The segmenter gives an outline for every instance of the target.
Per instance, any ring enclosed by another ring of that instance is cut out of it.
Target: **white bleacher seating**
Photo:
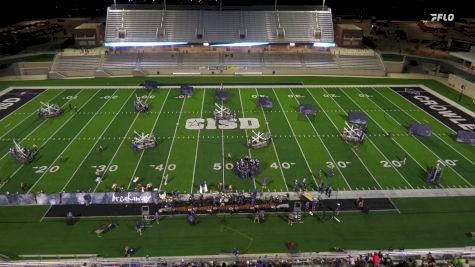
[[[263,61],[264,61],[264,65],[268,67],[301,67],[302,63],[300,59],[299,54],[293,53],[291,54],[264,54]]]
[[[380,66],[378,58],[374,56],[350,56],[342,55],[344,56],[339,56],[341,67],[343,69],[349,69],[370,70],[381,70],[381,66]]]
[[[171,68],[177,68],[178,66],[178,54],[174,53],[146,53],[148,54],[144,54],[142,61],[140,63],[140,67],[144,69],[150,69]]]
[[[108,8],[105,36],[106,42],[133,41],[137,42],[150,41],[195,42],[208,42],[212,43],[249,41],[256,42],[333,42],[333,27],[331,10],[319,11],[273,11],[225,10],[221,11],[199,10],[172,10],[150,9],[138,10],[126,7],[122,9]],[[276,32],[279,27],[285,31],[284,39],[278,38]],[[165,37],[158,39],[156,33],[160,30],[164,30]],[[321,39],[314,36],[314,31],[322,31]],[[125,30],[125,38],[119,38],[119,30]],[[201,39],[197,38],[197,32],[204,33]],[[240,32],[245,34],[244,38],[239,37]]]
[[[303,55],[303,59],[305,67],[317,68],[328,69],[338,69],[339,67],[335,57],[331,55],[319,54],[313,54],[309,53]]]
[[[123,54],[109,54],[105,56],[105,59],[103,65],[102,64],[103,69],[107,70],[110,69],[114,70],[119,69],[134,69],[136,66],[137,61],[138,57],[137,53],[127,53]]]
[[[100,58],[100,56],[59,56],[58,59],[59,60],[55,66],[57,68],[54,70],[65,71],[76,71],[91,70],[93,71],[97,69],[99,64]]]

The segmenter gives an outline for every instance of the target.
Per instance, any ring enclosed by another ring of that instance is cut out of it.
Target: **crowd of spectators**
[[[423,256],[391,256],[380,251],[357,256],[355,255],[342,256],[333,258],[323,257],[311,257],[303,255],[292,254],[287,257],[277,255],[273,256],[261,256],[259,257],[234,254],[234,257],[230,256],[229,258],[220,260],[214,259],[203,259],[189,260],[181,259],[171,260],[159,259],[155,260],[147,258],[143,261],[137,262],[136,265],[133,263],[129,266],[165,266],[188,267],[198,267],[219,266],[223,267],[230,266],[250,266],[254,267],[283,266],[310,266],[333,267],[415,267],[433,267],[437,266],[444,267],[470,267],[469,260],[459,256],[440,256],[434,257],[430,254]],[[130,247],[126,246],[126,256],[130,256]]]

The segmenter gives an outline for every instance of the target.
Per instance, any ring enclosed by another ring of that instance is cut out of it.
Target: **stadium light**
[[[335,43],[318,42],[317,42],[313,44],[313,47],[335,47]]]
[[[295,43],[290,43],[289,45],[292,47],[296,46],[295,45]]]
[[[203,46],[209,46],[210,44],[206,42],[207,43],[203,43]]]
[[[106,42],[105,45],[107,47],[144,47],[163,46],[182,45],[187,44],[187,42]]]
[[[210,46],[221,47],[247,47],[254,46],[267,45],[270,43],[264,42],[238,42],[240,43],[236,43],[220,44],[216,44]]]

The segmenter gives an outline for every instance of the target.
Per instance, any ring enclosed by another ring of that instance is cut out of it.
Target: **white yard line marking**
[[[40,223],[44,220],[46,215],[52,207],[52,205],[49,206],[49,207],[43,215],[41,219],[40,218]]]
[[[168,98],[171,89],[168,89],[167,95],[166,95],[159,112],[155,120],[152,128],[150,132],[151,135],[152,133],[155,128],[159,118],[161,115],[164,107]],[[127,189],[127,190],[130,188],[132,181],[135,176],[137,170],[141,162],[145,150],[146,149],[142,150],[141,154],[135,168],[133,172],[133,174],[128,184]]]
[[[281,162],[278,155],[274,142],[271,142],[279,165],[279,168],[281,172],[284,182],[285,187],[287,192],[289,191],[287,184],[287,182],[284,174],[282,168]],[[264,117],[267,129],[269,130],[269,134],[272,136],[271,130],[268,122],[266,116],[265,112],[263,108],[264,107],[260,107]],[[255,88],[256,94],[259,95],[257,88]]]
[[[420,140],[417,138],[413,138],[416,140],[430,152],[438,159],[442,161],[444,161],[439,156],[428,147]],[[451,166],[446,164],[444,164],[445,166],[454,171],[454,173],[458,176],[469,185],[473,187],[473,185],[469,182],[459,173]],[[402,126],[397,120],[388,113],[387,116],[388,116],[397,123],[401,126]],[[368,99],[375,105],[379,108],[381,109],[379,105],[372,100],[371,98],[366,98]],[[357,89],[358,91],[362,93],[361,90]],[[396,140],[395,142],[397,143]]]
[[[104,179],[106,174],[115,158],[120,150],[129,133],[138,117],[140,116],[141,112],[136,112],[136,114],[134,119],[132,122],[124,135],[122,140],[118,146],[111,159],[107,166],[102,174],[101,181],[98,183],[96,185],[93,192],[97,192],[96,191],[101,183],[103,182],[102,180]],[[148,95],[147,99],[148,99],[152,92],[152,90]]]
[[[80,164],[77,165],[77,167],[64,186],[61,191],[61,192],[65,190],[65,189],[81,167],[89,156],[91,152],[95,149],[98,143],[101,139],[101,138],[108,129],[119,113],[116,113],[112,119],[109,122],[99,137],[97,138],[95,143],[94,144],[83,159]],[[131,96],[134,94],[135,90],[129,95],[129,96],[120,108],[121,111],[128,102]],[[87,179],[86,177],[82,177],[82,178]]]
[[[176,125],[174,133],[170,147],[169,152],[167,157],[166,162],[164,166],[164,169],[162,177],[159,188],[159,193],[161,189],[163,182],[163,178],[166,174],[167,169],[170,156],[173,148],[174,142],[176,138],[176,134],[179,127],[180,121],[180,120],[184,106],[185,103],[187,98],[185,97],[184,96],[183,100]]]
[[[191,195],[193,193],[193,189],[196,171],[196,166],[198,154],[199,144],[201,129],[198,130],[197,139],[195,153],[194,163],[193,168],[192,181],[190,191]],[[202,106],[201,104],[200,118],[202,118],[203,112],[204,103],[206,91],[206,88],[204,88],[203,91]]]
[[[15,129],[20,125],[26,120],[32,116],[38,114],[37,112],[33,112],[31,113],[21,121],[17,123],[12,127],[9,127],[9,130],[4,133],[4,134],[0,136],[0,139],[4,137],[10,132]],[[49,102],[60,95],[64,92],[64,90],[59,93],[55,95],[50,99],[47,101]],[[17,112],[13,111],[5,117],[0,120],[0,121],[5,119],[9,116],[16,113]],[[28,104],[35,98],[42,94],[43,93],[41,93],[23,105],[22,107],[26,106],[26,104]],[[47,90],[43,91],[46,92],[46,91]]]
[[[30,188],[27,193],[30,193],[33,189],[40,181],[44,176],[50,170],[53,165],[72,143],[75,143],[72,141],[68,143],[68,144],[59,154],[52,162],[53,163],[49,164],[47,168]],[[90,118],[87,122],[75,136],[74,138],[75,138],[81,134],[82,132],[95,116],[95,115],[91,117]],[[100,91],[101,90],[97,90],[97,91],[86,103],[82,105],[79,109],[81,109],[89,103]],[[110,99],[106,100],[100,109],[102,109],[105,105]],[[75,116],[74,114],[70,119]],[[64,126],[66,123],[62,125]]]
[[[330,158],[333,162],[341,176],[350,190],[352,190],[350,185],[346,179],[345,174],[344,176],[343,172],[338,165],[330,152],[330,151],[323,141],[320,135],[315,127],[308,117],[309,116],[305,116],[315,132],[315,133],[330,157]],[[321,107],[322,107],[308,89],[307,90],[307,91],[316,103]],[[300,103],[295,96],[293,91],[291,90],[293,89],[289,89],[292,94],[293,98],[299,105]],[[338,131],[338,128],[333,123],[325,112],[324,112],[327,117],[333,125]],[[312,175],[316,185],[318,186],[318,184],[316,180],[315,181],[315,176]]]
[[[380,187],[381,188],[380,184],[377,181],[375,177],[357,153],[353,150],[352,149],[353,152],[358,158],[361,162],[365,168]],[[385,160],[389,160],[388,159],[385,155],[372,140],[368,137],[368,139],[370,142],[379,152],[385,159]],[[414,188],[412,186],[405,178],[397,169],[397,168],[393,166],[393,167],[396,171],[408,185],[412,188]],[[338,107],[344,112],[344,110],[334,98],[331,98]],[[332,120],[332,123],[337,130],[339,130],[338,129]],[[327,90],[323,88],[324,92],[328,94],[328,92]]]
[[[420,122],[416,119],[405,110],[395,103],[389,100],[384,94],[380,93],[378,89],[374,88],[372,88],[374,92],[375,91],[389,102],[398,107],[399,110],[402,111],[410,117],[416,121]],[[433,134],[453,150],[464,158],[468,161],[473,165],[475,166],[475,162],[469,159],[451,145],[441,138],[438,134]],[[433,118],[439,122],[444,126],[453,132],[456,133],[456,132],[439,120],[431,115],[431,114],[424,110],[419,108],[419,109],[423,111],[432,118]],[[401,98],[418,108],[415,104],[403,97]],[[398,97],[402,97],[399,94],[395,93]],[[390,89],[388,89],[392,91],[394,90]]]
[[[222,188],[225,188],[225,167],[224,144],[224,129],[221,129],[221,145],[222,163]],[[221,101],[221,105],[223,106],[223,101]],[[217,122],[218,126],[219,124],[219,119]]]
[[[21,144],[22,141],[28,138],[39,128],[50,119],[43,119],[43,121],[36,127],[32,130],[30,132],[28,135],[20,139],[19,138],[18,144]],[[71,101],[73,99],[71,99],[67,101],[62,105],[63,110],[65,106],[65,105]],[[1,160],[9,154],[8,151],[7,153],[3,155],[0,159]],[[80,90],[75,96],[76,96],[81,92],[84,90]],[[52,137],[51,136],[46,140],[50,141],[48,140]]]
[[[52,136],[53,136],[67,124],[74,116],[73,114],[72,116],[67,119],[61,126],[57,128],[53,134],[48,137],[44,143],[39,147],[38,151],[46,144],[51,140],[52,140]],[[26,166],[27,165],[21,164],[10,176],[9,174],[10,179],[7,181],[12,181],[11,180],[22,168]],[[47,119],[46,119],[41,123],[24,138],[20,141],[18,142],[19,144],[24,140],[34,133],[36,129],[40,127],[41,125],[47,121]],[[4,187],[7,183],[8,182],[4,182],[0,187],[0,189]],[[4,158],[8,153],[6,154],[0,158],[0,160]],[[69,100],[65,102],[63,106],[67,104],[70,100]],[[84,90],[80,90],[76,95],[77,95]]]
[[[399,146],[409,157],[413,159],[416,163],[422,170],[426,171],[426,167],[425,169],[410,153],[393,138],[390,140],[393,140],[397,146]],[[368,117],[373,121],[374,121],[377,126],[387,135],[388,133],[378,122],[378,121],[373,118],[370,114],[371,113],[367,113]],[[343,89],[340,89],[340,91],[344,94],[357,106],[361,109],[361,106],[354,101]]]
[[[295,141],[297,141],[296,142],[303,157],[309,171],[311,176],[313,177],[312,171],[310,166],[302,149],[296,137],[296,135],[291,125],[285,112],[283,112],[285,118],[289,126]],[[275,91],[272,87],[272,90],[281,109],[283,110],[283,108],[277,95],[275,92]],[[315,185],[318,186],[318,184]],[[315,178],[314,179],[315,181]]]
[[[245,117],[243,106],[242,102],[241,91],[239,88],[238,91],[240,103],[242,113],[242,117]],[[252,158],[252,154],[250,149],[248,145],[248,154],[250,158]],[[257,189],[255,178],[254,176],[253,179],[254,189]],[[248,140],[248,136],[247,129],[245,129],[246,142]]]

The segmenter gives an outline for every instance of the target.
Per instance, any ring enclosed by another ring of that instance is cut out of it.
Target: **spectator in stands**
[[[372,259],[374,266],[378,267],[379,265],[380,267],[380,259],[378,253],[374,252],[376,253],[373,253]]]
[[[348,263],[352,266],[355,266],[355,261],[353,257],[354,256],[349,255],[348,259]]]

